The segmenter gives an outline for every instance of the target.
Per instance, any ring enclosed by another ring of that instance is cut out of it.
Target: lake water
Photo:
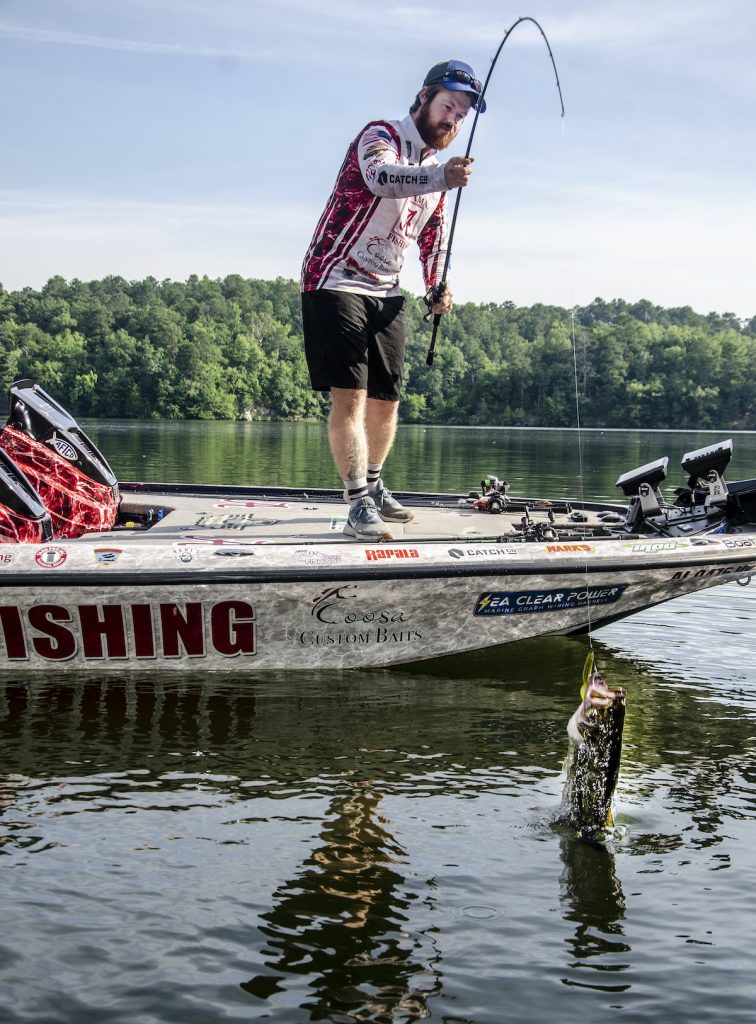
[[[756,859],[756,585],[729,584],[670,603],[597,632],[592,641],[606,678],[629,692],[617,804],[618,829],[605,843],[585,843],[556,827],[568,718],[576,706],[586,641],[548,638],[415,670],[219,677],[0,678],[0,1019],[11,1024],[166,1024],[252,1021],[495,1024],[505,1021],[756,1021],[754,878]],[[394,489],[470,490],[489,472],[509,480],[513,493],[612,498],[618,473],[669,454],[671,487],[683,483],[679,456],[727,435],[663,432],[588,432],[554,431],[403,427],[386,474]],[[123,479],[336,486],[322,424],[83,424]],[[736,434],[730,479],[756,475],[756,434]]]

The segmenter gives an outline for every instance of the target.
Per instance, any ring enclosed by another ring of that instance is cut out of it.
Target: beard
[[[429,109],[430,104],[426,101],[417,113],[416,126],[421,137],[428,146],[437,150],[446,149],[458,134],[459,126],[447,123],[432,122]]]

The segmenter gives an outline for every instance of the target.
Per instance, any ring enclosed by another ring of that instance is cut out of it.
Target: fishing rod
[[[528,16],[518,18],[507,30],[494,56],[476,105],[476,111],[465,154],[465,158],[469,157],[478,120],[491,76],[500,54],[512,31],[523,22],[532,22],[538,29],[546,45],[555,75],[561,110],[561,117],[564,118],[565,110],[559,77],[551,47],[544,31],[536,19]],[[446,256],[441,281],[431,289],[430,300],[426,299],[430,310],[426,318],[430,317],[433,304],[439,300],[446,287],[446,281],[450,263],[453,239],[462,192],[462,188],[458,188],[452,219]],[[433,364],[437,333],[442,314],[434,314],[432,337],[426,360],[428,367]]]

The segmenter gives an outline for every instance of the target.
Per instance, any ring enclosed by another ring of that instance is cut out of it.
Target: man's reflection
[[[387,829],[387,820],[377,812],[381,797],[366,783],[332,799],[328,821],[320,835],[321,842],[305,863],[301,874],[276,890],[273,908],[263,916],[262,930],[268,940],[264,953],[273,974],[254,978],[241,987],[262,999],[287,988],[286,975],[305,975],[315,998],[302,1004],[316,1021],[337,1013],[348,1019],[388,1023],[398,1018],[421,1019],[428,1016],[427,999],[441,989],[434,970],[414,960],[420,943],[403,932],[411,897],[402,888],[405,880],[396,868],[406,856]]]

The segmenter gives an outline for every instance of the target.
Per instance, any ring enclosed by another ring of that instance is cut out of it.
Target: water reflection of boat
[[[581,633],[676,597],[750,575],[756,566],[756,481],[723,482],[733,443],[727,440],[682,457],[687,481],[670,504],[660,491],[668,467],[666,457],[619,476],[626,504],[513,498],[502,481],[486,480],[472,497],[443,493],[401,494],[416,515],[412,522],[394,527],[395,542],[371,546],[350,541],[341,533],[347,510],[339,491],[274,487],[221,487],[136,483],[119,485],[104,459],[67,413],[30,380],[12,387],[10,419],[0,436],[0,582],[0,664],[24,671],[53,666],[60,671],[98,670],[106,663],[142,670],[202,668],[209,670],[325,669],[386,666],[494,647],[535,635]]]

